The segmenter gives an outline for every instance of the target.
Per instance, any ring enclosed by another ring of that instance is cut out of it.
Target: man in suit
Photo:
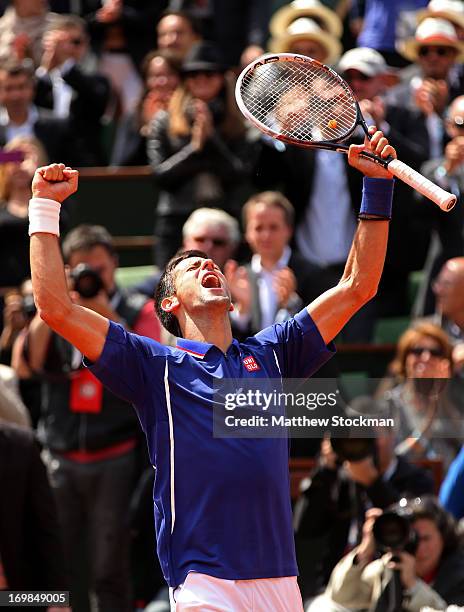
[[[135,109],[143,89],[143,84],[140,77],[140,71],[142,60],[147,53],[155,47],[156,31],[156,25],[162,11],[166,5],[166,0],[91,0],[86,0],[82,9],[82,15],[88,23],[93,47],[99,58],[99,71],[107,76],[111,81],[114,91],[118,95],[121,115],[125,115]]]
[[[17,136],[33,136],[41,142],[45,149],[49,160],[63,159],[66,164],[79,166],[88,165],[92,162],[85,150],[82,141],[76,137],[68,120],[54,117],[52,112],[36,107],[33,103],[35,89],[34,84],[34,75],[28,66],[14,62],[3,64],[0,68],[0,146],[4,145]]]
[[[421,168],[422,174],[446,190],[452,192],[461,200],[457,206],[447,215],[438,215],[434,207],[429,207],[427,213],[430,218],[430,222],[435,231],[435,238],[431,246],[431,250],[424,273],[424,280],[418,294],[415,309],[415,315],[431,314],[435,309],[435,301],[431,286],[432,281],[438,274],[444,263],[451,258],[458,257],[464,252],[464,213],[462,205],[462,198],[464,191],[464,96],[459,96],[453,101],[448,110],[445,125],[447,134],[450,139],[445,148],[444,155],[439,158],[427,161]]]
[[[88,50],[88,39],[85,20],[75,15],[58,16],[44,36],[44,51],[40,66],[36,72],[37,81],[35,101],[38,106],[51,109],[55,117],[70,119],[75,131],[83,136],[95,165],[104,165],[102,148],[101,120],[110,99],[110,84],[107,78],[100,74],[83,71],[81,63]]]
[[[263,328],[290,317],[300,309],[302,303],[312,300],[322,292],[319,279],[320,268],[306,261],[289,246],[293,231],[294,217],[294,210],[289,200],[279,192],[268,191],[256,194],[245,203],[242,213],[246,239],[253,253],[251,260],[245,267],[248,276],[249,290],[237,292],[233,282],[231,287],[236,309],[232,314],[235,325],[245,333],[251,335]]]

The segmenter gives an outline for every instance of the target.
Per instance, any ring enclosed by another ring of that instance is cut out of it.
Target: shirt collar
[[[177,341],[176,348],[177,348],[190,354],[199,359],[203,359],[211,348],[217,348],[214,344],[201,342],[183,338],[178,338]],[[240,353],[239,342],[235,339],[233,339],[232,344],[228,347],[227,353],[234,351]]]
[[[276,264],[271,272],[287,267],[291,256],[291,248],[287,245],[284,249],[282,255]],[[261,263],[261,256],[258,254],[254,254],[251,259],[251,267],[252,271],[259,275],[263,270]]]
[[[28,112],[28,116],[26,122],[22,125],[29,124],[33,125],[39,117],[39,114],[36,105],[30,105]],[[10,126],[10,119],[6,108],[2,108],[0,111],[0,125],[6,126],[6,127]]]

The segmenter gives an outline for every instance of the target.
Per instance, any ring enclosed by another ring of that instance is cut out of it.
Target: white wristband
[[[29,236],[35,233],[49,233],[60,237],[59,221],[61,204],[58,202],[50,199],[34,197],[30,199],[29,206]]]

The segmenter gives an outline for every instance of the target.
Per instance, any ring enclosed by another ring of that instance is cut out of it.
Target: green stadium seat
[[[379,319],[375,324],[373,338],[373,344],[389,344],[396,343],[402,334],[410,325],[411,320],[409,316],[404,317],[392,317]]]
[[[408,280],[408,304],[411,311],[414,304],[420,287],[421,287],[424,277],[424,270],[418,270],[410,273]]]
[[[134,285],[142,281],[149,276],[155,272],[154,266],[134,266],[132,267],[122,267],[117,270],[116,275],[116,280],[118,285],[123,288],[129,287]]]
[[[351,372],[343,372],[339,378],[339,385],[342,390],[344,399],[349,402],[356,397],[363,395],[367,395],[370,393],[369,382],[369,375],[367,371],[355,371]]]

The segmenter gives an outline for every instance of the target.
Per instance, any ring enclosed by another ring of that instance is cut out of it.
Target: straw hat
[[[400,44],[398,50],[405,57],[411,61],[417,61],[419,48],[423,46],[445,46],[455,48],[458,52],[457,61],[462,61],[464,58],[464,44],[459,41],[454,27],[450,22],[443,19],[429,17],[420,23],[417,28],[414,37],[407,39]]]
[[[272,17],[269,26],[270,31],[273,37],[278,37],[284,34],[291,23],[301,17],[306,17],[315,19],[319,24],[321,28],[327,31],[338,39],[341,35],[343,30],[342,22],[336,13],[325,6],[317,0],[295,0],[276,11]]]
[[[429,17],[445,19],[463,28],[464,28],[464,3],[460,0],[430,0],[430,1],[426,9],[421,10],[417,12],[417,21],[420,23]]]
[[[326,55],[322,62],[329,64],[333,64],[340,56],[342,49],[340,41],[327,32],[323,30],[313,21],[307,18],[300,18],[291,23],[283,35],[273,38],[269,43],[269,50],[273,53],[282,53],[289,52],[294,41],[301,40],[313,40],[319,43],[322,47],[326,49]]]

